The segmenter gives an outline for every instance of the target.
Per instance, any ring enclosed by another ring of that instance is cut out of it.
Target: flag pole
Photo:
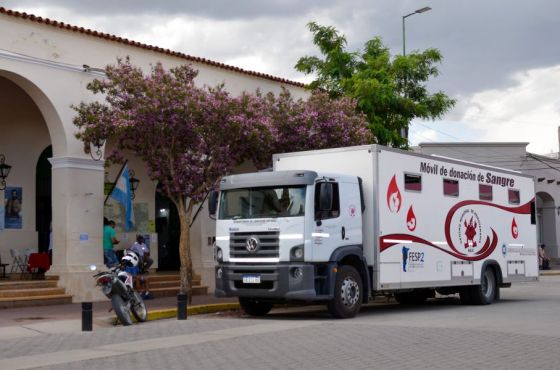
[[[110,196],[114,190],[118,181],[124,170],[124,169],[128,162],[128,160],[125,160],[115,180],[112,184],[110,192],[109,191],[104,201],[104,205],[106,204]]]

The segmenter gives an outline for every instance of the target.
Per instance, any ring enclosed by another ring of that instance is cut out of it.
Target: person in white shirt
[[[143,271],[147,271],[153,263],[153,259],[150,258],[150,251],[149,247],[145,243],[143,235],[138,235],[135,243],[132,245],[131,250],[138,254],[141,260],[142,267],[141,270]]]

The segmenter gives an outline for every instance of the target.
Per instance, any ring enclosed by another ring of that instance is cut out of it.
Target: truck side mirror
[[[209,213],[210,217],[215,218],[217,212],[217,208],[219,196],[219,191],[213,190],[212,190],[209,195],[208,200]]]
[[[321,211],[328,211],[332,210],[333,202],[333,183],[324,182],[320,184],[319,205],[320,212]]]

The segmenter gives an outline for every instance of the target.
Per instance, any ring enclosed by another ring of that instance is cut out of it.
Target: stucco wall
[[[13,168],[8,181],[8,186],[22,186],[24,195],[23,214],[23,229],[17,231],[5,230],[0,232],[0,251],[4,260],[8,260],[8,248],[37,248],[37,238],[35,230],[35,168],[40,152],[52,143],[54,158],[58,158],[59,172],[68,178],[60,179],[58,186],[73,194],[57,193],[58,202],[72,202],[72,208],[67,204],[53,204],[53,233],[56,245],[60,244],[58,258],[61,264],[52,268],[61,275],[61,284],[65,285],[81,276],[70,293],[78,292],[78,300],[91,297],[88,273],[84,266],[90,263],[99,263],[99,257],[90,253],[82,254],[80,248],[94,248],[101,240],[101,224],[102,202],[98,202],[98,208],[91,209],[91,199],[102,199],[102,174],[83,151],[83,144],[75,138],[76,129],[72,122],[75,113],[71,107],[83,101],[92,101],[101,97],[91,96],[85,85],[100,74],[83,71],[83,64],[98,69],[116,63],[117,58],[130,57],[133,63],[145,69],[157,62],[162,62],[166,68],[188,63],[198,70],[197,84],[213,86],[223,83],[228,91],[236,95],[244,91],[280,92],[283,84],[297,98],[309,95],[303,88],[265,78],[201,63],[194,63],[181,58],[73,31],[0,13],[0,79],[0,93],[5,94],[0,101],[0,110],[12,109],[12,113],[3,113],[0,121],[4,134],[0,135],[0,153],[4,153]],[[193,253],[196,268],[203,277],[211,273],[211,249],[208,245],[208,237],[213,235],[213,226],[203,211],[193,228]],[[147,203],[151,219],[155,218],[155,183],[148,179],[141,163],[131,156],[129,164],[142,183],[134,201]],[[114,178],[118,169],[109,168],[110,178]],[[85,243],[79,242],[82,235],[89,237]],[[133,241],[132,233],[126,240],[127,245]],[[75,220],[87,224],[81,226]]]

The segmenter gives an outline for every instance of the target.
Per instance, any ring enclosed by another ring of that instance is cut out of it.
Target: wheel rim
[[[494,276],[492,272],[488,270],[487,270],[484,275],[481,283],[482,293],[483,294],[485,298],[490,299],[492,296],[494,292]]]
[[[350,277],[346,277],[341,286],[341,297],[343,305],[349,308],[351,308],[357,304],[359,300],[360,296],[360,289],[359,285],[356,280]]]
[[[134,310],[139,317],[141,318],[145,318],[147,314],[147,311],[144,303],[140,295],[136,292],[135,293],[135,298],[136,298],[133,303],[134,307]]]

